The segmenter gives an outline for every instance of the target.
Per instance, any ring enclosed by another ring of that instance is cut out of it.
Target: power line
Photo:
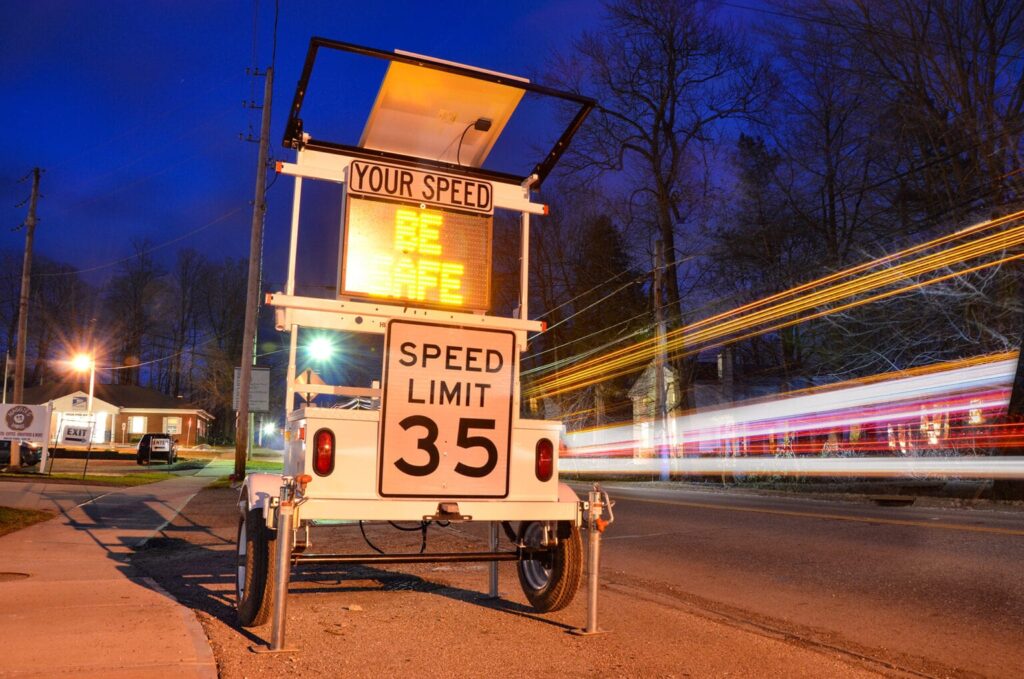
[[[207,223],[181,235],[137,252],[132,255],[89,268],[70,271],[41,273],[33,274],[33,277],[54,277],[76,275],[87,273],[112,267],[131,260],[181,241],[192,236],[225,220],[241,211],[244,206],[235,208]]]

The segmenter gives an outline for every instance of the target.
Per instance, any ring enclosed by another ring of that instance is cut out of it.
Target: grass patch
[[[251,460],[246,462],[246,474],[257,472],[281,472],[283,469],[283,462],[260,460]],[[218,479],[206,487],[209,489],[229,488],[232,487],[232,481],[229,475],[218,477]]]
[[[54,514],[50,512],[35,510],[28,510],[18,509],[0,506],[0,536],[8,534],[35,524],[52,518]]]
[[[175,464],[170,468],[175,471],[198,470],[202,469],[208,465],[211,460],[207,459],[178,458]]]
[[[229,476],[225,476],[217,479],[213,482],[205,487],[208,489],[218,489],[231,488],[233,483],[233,482]]]
[[[259,460],[250,460],[246,462],[246,472],[257,471],[281,471],[283,468],[283,463],[279,461]]]

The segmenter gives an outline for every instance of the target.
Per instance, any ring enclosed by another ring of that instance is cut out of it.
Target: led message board
[[[486,312],[490,303],[492,216],[442,209],[421,203],[413,204],[357,196],[349,193],[346,198],[340,295],[398,301],[417,305]]]

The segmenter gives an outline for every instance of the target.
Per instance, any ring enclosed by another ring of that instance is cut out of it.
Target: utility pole
[[[259,303],[260,270],[262,257],[263,225],[266,208],[265,193],[266,170],[269,142],[273,79],[273,66],[265,71],[265,89],[263,103],[251,231],[246,308],[243,337],[239,384],[239,408],[237,413],[234,476],[238,479],[244,478],[249,440],[250,421],[249,398],[254,351],[255,334]]]
[[[12,403],[19,404],[23,403],[23,397],[27,340],[27,328],[31,281],[31,267],[35,227],[37,222],[36,216],[41,170],[37,167],[32,171],[33,181],[28,213],[25,223],[26,231],[26,240],[23,264],[19,309],[14,381],[12,399]],[[19,446],[12,442],[10,467],[17,469],[20,465]]]
[[[656,327],[655,386],[656,391],[655,406],[656,455],[660,461],[661,481],[670,480],[669,465],[669,451],[667,443],[667,398],[665,378],[665,368],[667,364],[665,328],[663,309],[663,273],[665,265],[663,240],[658,240],[655,244],[654,271],[654,300]]]

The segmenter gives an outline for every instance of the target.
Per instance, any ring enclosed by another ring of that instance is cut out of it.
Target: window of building
[[[129,416],[129,433],[134,434],[141,434],[146,433],[146,422],[147,418],[144,416]]]
[[[164,432],[170,434],[180,434],[182,430],[182,418],[179,416],[175,417],[164,417]]]

